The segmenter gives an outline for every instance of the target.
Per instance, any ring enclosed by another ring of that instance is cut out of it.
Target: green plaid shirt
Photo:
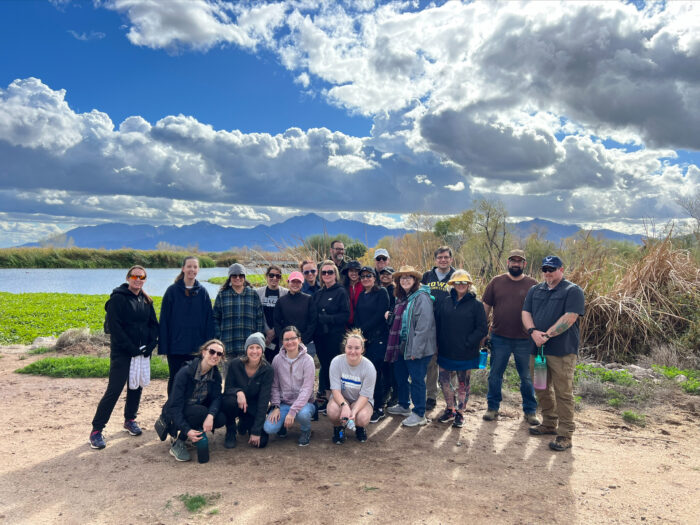
[[[227,355],[242,355],[245,349],[244,345],[247,338],[252,333],[264,331],[264,318],[262,306],[258,295],[253,288],[246,286],[240,294],[236,293],[230,286],[219,292],[215,300],[213,312],[215,331],[215,337],[221,340],[225,345]]]

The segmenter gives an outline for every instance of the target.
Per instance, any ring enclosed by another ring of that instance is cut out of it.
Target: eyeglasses
[[[317,270],[313,269],[311,270],[307,270],[303,271],[304,276],[305,275],[316,274]]]
[[[297,336],[293,336],[295,337],[291,337],[285,338],[284,337],[283,342],[291,342],[296,340],[300,338]]]
[[[344,247],[335,247],[331,249],[335,250],[333,251],[339,252],[343,252],[345,251]]]
[[[548,266],[545,266],[541,268],[541,271],[544,273],[551,273],[556,272],[557,268],[552,267]]]
[[[388,257],[384,256],[377,256],[375,259],[375,261],[387,261],[388,259]]]
[[[209,355],[213,356],[215,355],[219,357],[221,357],[225,354],[223,352],[214,350],[211,348],[210,348],[206,350],[208,350]]]
[[[332,270],[322,270],[321,273],[321,275],[333,275],[336,273]]]
[[[245,278],[245,274],[231,274],[230,278],[241,278],[241,279]]]
[[[374,275],[370,274],[364,274],[359,277],[362,279],[369,279],[374,278]]]
[[[146,275],[130,275],[129,274],[128,279],[132,280],[136,280],[145,281],[146,279]]]
[[[282,275],[280,274],[276,274],[270,273],[266,276],[269,278],[274,279],[281,279]]]

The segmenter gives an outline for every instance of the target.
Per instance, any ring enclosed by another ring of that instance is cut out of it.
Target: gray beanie
[[[265,344],[265,336],[259,332],[255,332],[249,336],[246,340],[245,345],[245,352],[247,355],[247,350],[249,346],[253,344],[257,344],[264,350],[266,345]]]
[[[228,269],[228,276],[235,275],[239,275],[241,274],[246,275],[247,273],[245,268],[242,264],[238,263],[233,263]]]

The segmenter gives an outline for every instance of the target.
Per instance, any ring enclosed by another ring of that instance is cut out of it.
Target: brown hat
[[[405,265],[400,267],[400,269],[393,274],[393,278],[397,283],[400,279],[404,275],[409,275],[414,277],[419,282],[422,278],[422,274],[412,266]]]
[[[527,260],[525,254],[526,253],[522,250],[516,249],[510,251],[508,258],[509,259],[516,257],[520,258],[526,261]]]

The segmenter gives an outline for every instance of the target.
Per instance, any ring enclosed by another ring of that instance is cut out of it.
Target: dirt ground
[[[513,523],[698,523],[700,512],[700,398],[679,394],[665,404],[648,410],[648,425],[642,429],[626,425],[615,410],[585,407],[578,413],[573,450],[561,453],[551,452],[546,438],[530,436],[520,414],[517,396],[510,396],[502,408],[506,415],[494,424],[482,420],[486,399],[472,395],[464,428],[458,430],[435,421],[422,428],[401,428],[399,418],[388,417],[368,429],[369,440],[362,445],[352,438],[340,447],[331,442],[332,427],[325,417],[313,425],[312,445],[302,448],[296,445],[297,428],[284,441],[273,437],[266,449],[256,450],[240,442],[236,450],[223,449],[223,433],[217,432],[212,442],[210,463],[177,463],[153,431],[153,424],[165,399],[166,381],[155,381],[144,391],[139,418],[144,434],[133,438],[121,429],[124,395],[105,430],[107,448],[98,452],[89,448],[88,437],[93,412],[106,386],[106,379],[54,379],[12,373],[42,356],[26,356],[26,348],[0,348],[0,413],[6,424],[6,453],[0,467],[0,523],[165,523]],[[190,514],[178,497],[184,494],[220,494],[219,498],[199,512]]]

